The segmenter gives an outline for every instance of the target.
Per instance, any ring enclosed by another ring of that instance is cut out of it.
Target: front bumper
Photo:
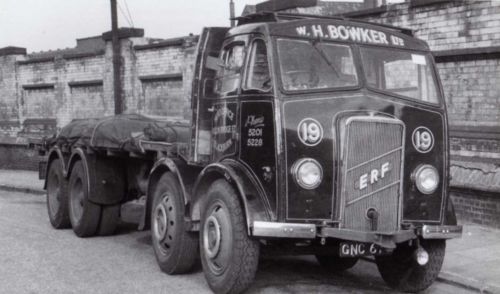
[[[373,243],[386,248],[395,248],[397,243],[401,243],[410,240],[415,239],[420,236],[424,239],[448,239],[461,237],[462,233],[462,226],[425,225],[420,228],[390,232],[382,232],[372,231],[366,232],[319,226],[312,224],[286,223],[269,222],[255,221],[253,224],[252,235],[256,237],[283,238],[311,239],[320,238],[332,238],[350,241]]]

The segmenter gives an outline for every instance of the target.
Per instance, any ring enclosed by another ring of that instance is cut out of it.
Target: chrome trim
[[[334,228],[326,227],[320,229],[319,237],[327,237],[340,239],[344,240],[361,242],[368,243],[373,243],[381,246],[385,248],[396,248],[396,244],[404,242],[413,239],[417,237],[414,230],[403,230],[392,232],[368,232]]]
[[[295,238],[314,239],[316,236],[316,225],[314,224],[283,223],[272,222],[254,221],[253,223],[252,236],[265,237],[291,238]]]
[[[427,239],[442,239],[461,238],[463,230],[463,226],[449,226],[441,225],[443,226],[437,225],[424,225],[421,230],[421,234],[422,238]]]

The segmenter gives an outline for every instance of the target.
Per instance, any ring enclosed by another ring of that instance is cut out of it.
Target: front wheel
[[[235,190],[224,180],[217,180],[209,187],[205,204],[202,211],[202,219],[200,229],[200,249],[202,265],[206,279],[211,289],[216,293],[240,293],[248,288],[253,280],[258,266],[259,252],[259,242],[250,238],[248,235],[243,211]]]
[[[428,263],[422,266],[417,263],[413,255],[416,248],[407,245],[407,243],[399,244],[392,254],[388,256],[380,256],[376,257],[376,263],[380,273],[385,282],[391,287],[400,291],[407,292],[417,292],[427,289],[436,279],[441,269],[444,259],[446,244],[446,240],[421,240],[420,245],[428,252]]]

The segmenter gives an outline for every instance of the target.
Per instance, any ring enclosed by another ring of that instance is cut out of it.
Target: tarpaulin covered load
[[[82,146],[97,148],[103,148],[133,152],[141,151],[139,144],[139,140],[166,142],[170,143],[183,142],[188,142],[189,138],[189,124],[181,122],[171,122],[155,120],[138,114],[125,114],[97,119],[89,119],[75,120],[65,126],[54,140],[51,145],[71,147]]]

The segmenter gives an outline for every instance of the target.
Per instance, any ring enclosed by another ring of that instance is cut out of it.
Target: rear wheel
[[[212,184],[207,193],[207,200],[203,209],[202,220],[200,228],[200,250],[203,269],[207,281],[211,289],[216,293],[240,293],[249,287],[254,278],[258,266],[259,252],[259,242],[248,237],[243,211],[235,191],[225,180],[217,180]]]
[[[197,234],[186,231],[184,220],[184,200],[181,192],[181,188],[177,179],[172,173],[169,172],[162,175],[153,192],[153,202],[151,214],[151,230],[153,247],[157,261],[162,271],[168,274],[180,274],[189,271],[193,266],[198,255],[197,238]]]
[[[69,182],[69,213],[71,224],[76,235],[80,237],[87,237],[95,235],[97,231],[101,214],[101,208],[100,206],[89,201],[89,192],[91,192],[86,172],[81,161],[77,161],[73,166]]]
[[[407,243],[399,244],[392,254],[388,256],[380,256],[376,257],[377,266],[382,277],[389,286],[400,291],[407,292],[419,292],[429,287],[436,279],[441,269],[444,258],[446,244],[445,240],[421,240],[420,245],[428,252],[428,263],[422,266],[418,264],[413,256],[416,247],[410,247]]]
[[[63,167],[60,159],[56,159],[51,162],[47,176],[47,206],[50,223],[55,228],[57,229],[70,228],[70,222],[68,208],[68,184],[63,175]]]
[[[334,255],[315,255],[316,258],[320,265],[322,266],[329,271],[334,272],[341,272],[349,269],[353,267],[354,267],[358,260],[358,258],[342,258],[338,256]]]

